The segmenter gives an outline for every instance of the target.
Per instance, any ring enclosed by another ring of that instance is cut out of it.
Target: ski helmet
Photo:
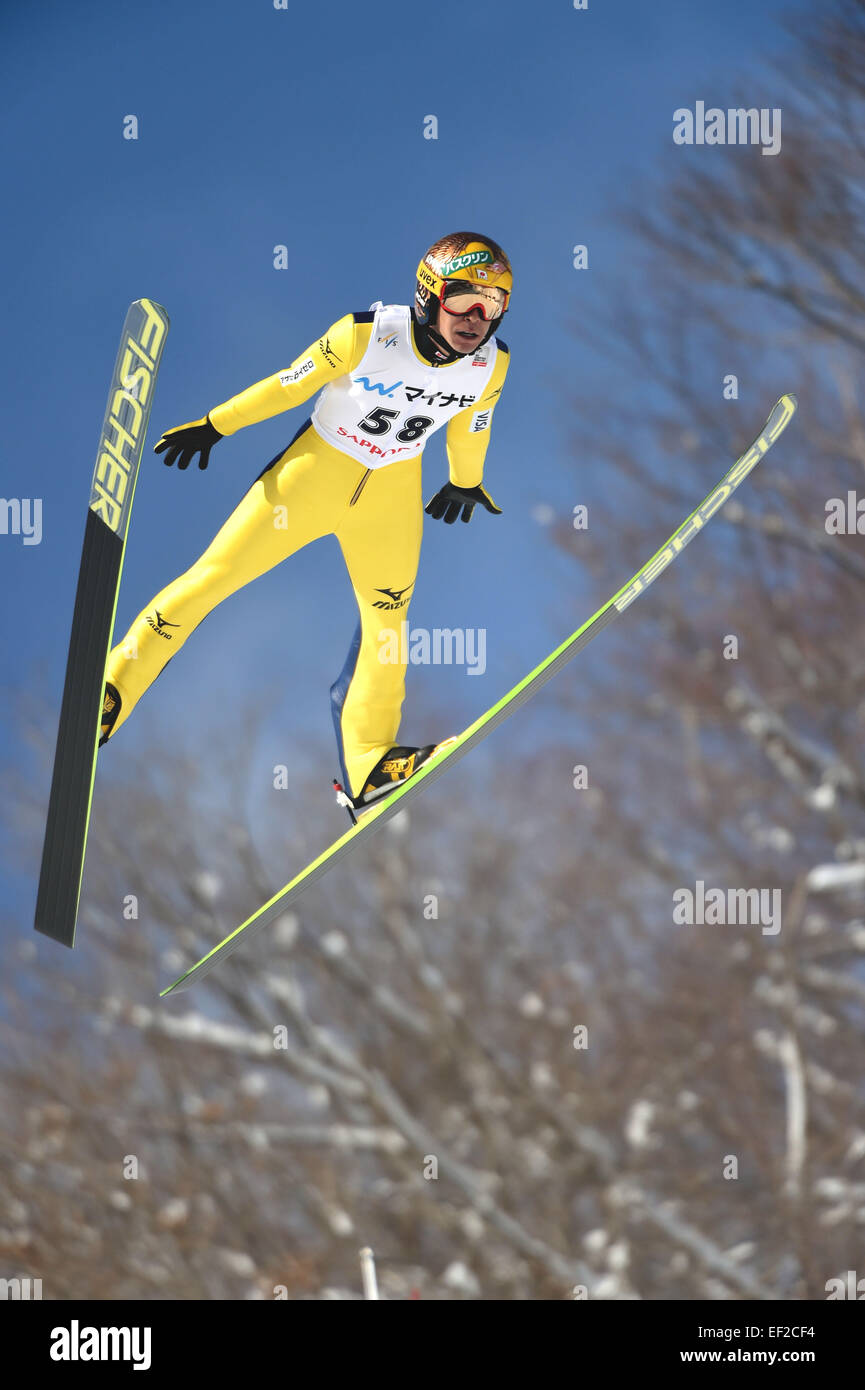
[[[449,346],[435,327],[442,302],[450,293],[459,292],[465,283],[478,289],[482,297],[482,312],[485,318],[492,312],[490,325],[481,343],[486,343],[499,326],[508,307],[513,280],[510,262],[501,247],[490,238],[471,232],[458,232],[442,238],[429,249],[418,266],[415,299],[415,318],[437,350],[436,357],[453,360],[462,355]]]

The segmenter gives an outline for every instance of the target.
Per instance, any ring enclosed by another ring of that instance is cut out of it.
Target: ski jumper
[[[109,655],[105,679],[116,686],[123,704],[111,737],[194,629],[221,601],[316,538],[332,533],[338,538],[361,616],[343,671],[330,690],[344,784],[356,796],[375,763],[396,743],[405,683],[405,663],[381,663],[379,634],[405,620],[417,571],[422,530],[421,457],[427,438],[444,425],[451,483],[467,489],[481,484],[492,414],[508,369],[508,348],[495,337],[457,362],[435,367],[418,353],[409,307],[378,304],[372,311],[345,315],[287,369],[261,381],[209,412],[209,420],[223,436],[301,404],[320,391],[312,413],[285,450],[269,463],[196,563],[155,596]]]

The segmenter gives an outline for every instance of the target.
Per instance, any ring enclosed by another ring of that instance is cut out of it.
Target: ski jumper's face
[[[451,348],[463,354],[473,351],[485,336],[490,324],[485,320],[479,308],[473,308],[468,314],[454,315],[446,312],[439,307],[438,312],[438,321],[434,326]]]

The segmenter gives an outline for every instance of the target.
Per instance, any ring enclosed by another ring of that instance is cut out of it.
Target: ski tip
[[[165,322],[166,328],[170,327],[170,317],[164,306],[158,301],[150,297],[142,297],[132,302],[131,308],[138,307],[145,312],[149,310],[156,311]]]
[[[782,395],[776,402],[772,409],[764,427],[764,432],[759,442],[768,448],[789,423],[797,411],[798,401],[795,394],[790,392]]]

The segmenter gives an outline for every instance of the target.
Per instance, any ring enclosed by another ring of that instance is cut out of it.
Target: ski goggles
[[[507,307],[508,296],[506,291],[499,287],[479,285],[461,280],[445,281],[440,299],[442,307],[447,313],[456,316],[465,315],[478,308],[484,320],[489,322],[501,316]]]

